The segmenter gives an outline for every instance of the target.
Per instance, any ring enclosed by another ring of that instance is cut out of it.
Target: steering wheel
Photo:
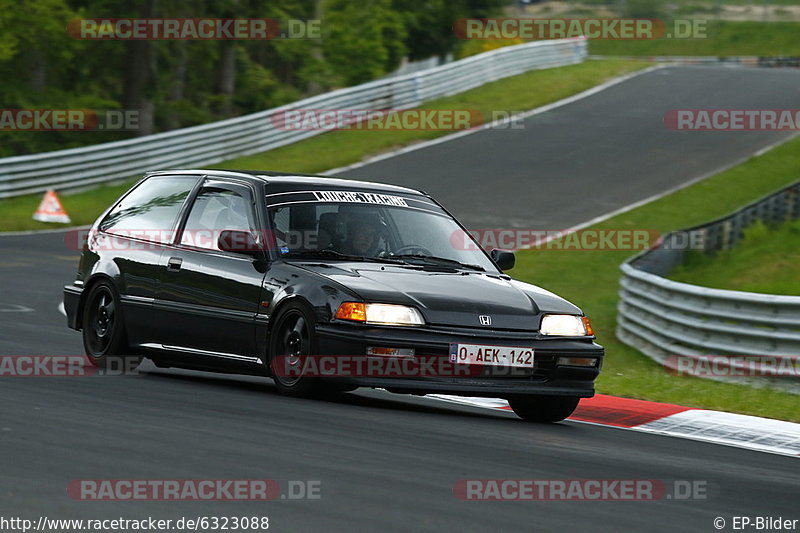
[[[392,252],[393,255],[417,255],[417,254],[430,256],[434,255],[430,250],[423,246],[416,244],[407,244],[397,249]]]

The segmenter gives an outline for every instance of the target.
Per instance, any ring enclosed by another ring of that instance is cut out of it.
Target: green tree
[[[507,0],[217,0],[0,0],[0,108],[46,108],[131,109],[139,111],[141,129],[137,132],[30,132],[0,131],[0,157],[47,151],[104,142],[204,123],[267,109],[333,88],[370,81],[396,68],[404,56],[417,59],[450,53],[458,42],[451,29],[456,18],[493,16]],[[323,39],[137,41],[133,40],[83,40],[69,34],[66,27],[72,19],[135,18],[223,18],[322,19]]]
[[[351,0],[327,0],[324,4],[324,13],[323,26],[324,36],[323,47],[325,60],[329,63],[333,71],[346,86],[368,81],[390,71],[398,66],[406,51],[405,43],[406,31],[402,23],[402,17],[392,9],[391,0],[368,0],[359,2]]]
[[[406,41],[410,59],[415,60],[436,56],[443,57],[454,50],[459,41],[453,30],[453,24],[460,18],[484,18],[498,15],[503,7],[509,3],[505,0],[429,0],[422,2],[415,0],[393,0],[393,7],[401,15],[408,34]]]

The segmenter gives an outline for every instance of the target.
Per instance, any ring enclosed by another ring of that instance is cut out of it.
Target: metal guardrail
[[[769,386],[794,393],[800,392],[800,296],[773,295],[707,288],[669,280],[664,277],[676,266],[682,263],[689,240],[706,252],[728,249],[736,245],[747,227],[757,221],[776,224],[800,218],[800,181],[746,206],[727,216],[699,226],[667,234],[657,246],[634,257],[621,265],[622,274],[618,314],[617,337],[671,370],[721,380]]]
[[[631,61],[643,61],[659,63],[669,63],[683,65],[705,65],[728,66],[771,67],[777,68],[800,67],[800,57],[796,56],[643,56],[621,55],[590,55],[586,58],[595,60],[612,59]]]
[[[393,72],[383,75],[378,79],[384,79],[406,75],[430,69],[454,61],[453,54],[449,53],[444,57],[434,56],[420,60],[405,62]]]
[[[261,112],[208,124],[175,130],[132,139],[78,148],[0,159],[0,198],[40,192],[52,188],[66,189],[119,180],[139,175],[148,170],[211,165],[232,158],[262,152],[290,144],[323,132],[319,130],[289,130],[276,128],[270,119],[274,114],[295,109],[341,109],[380,110],[412,108],[432,99],[458,93],[497,80],[532,70],[580,63],[586,56],[586,42],[583,38],[534,42],[502,48],[430,69],[334,91]]]

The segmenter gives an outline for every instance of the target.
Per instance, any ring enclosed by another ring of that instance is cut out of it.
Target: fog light
[[[401,348],[379,347],[373,347],[371,346],[366,348],[367,355],[392,357],[411,356],[415,355],[415,350],[412,348]]]
[[[594,358],[574,357],[558,357],[557,364],[561,366],[595,367],[598,359]]]

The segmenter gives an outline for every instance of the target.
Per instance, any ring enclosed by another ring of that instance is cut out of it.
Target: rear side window
[[[100,229],[111,233],[164,243],[171,242],[174,227],[181,209],[185,201],[198,179],[194,176],[156,176],[145,180],[131,192],[108,214],[100,225]]]
[[[228,189],[212,187],[207,187],[200,192],[191,209],[181,240],[180,244],[219,251],[218,238],[222,231],[231,230],[249,232],[254,231],[253,215],[249,199],[244,197],[242,193]]]

